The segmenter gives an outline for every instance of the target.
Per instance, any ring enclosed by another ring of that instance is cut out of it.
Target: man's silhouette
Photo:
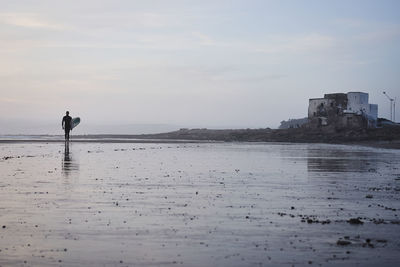
[[[69,115],[69,111],[66,111],[66,115],[63,117],[62,122],[62,127],[65,131],[65,140],[68,141],[69,141],[69,134],[71,130],[72,123],[72,119]]]

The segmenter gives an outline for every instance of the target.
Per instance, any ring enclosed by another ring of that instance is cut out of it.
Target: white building
[[[352,121],[352,117],[357,116],[367,122],[368,127],[375,127],[377,122],[378,112],[378,105],[374,104],[369,104],[369,97],[368,93],[360,92],[348,92],[347,94],[341,93],[325,94],[323,98],[314,98],[309,100],[308,117],[310,121],[318,121],[318,125],[323,126],[332,124],[341,125],[348,125],[352,123],[346,123]],[[357,124],[362,121],[356,118]]]
[[[378,114],[378,105],[376,104],[369,104],[369,97],[368,93],[358,92],[348,92],[347,95],[348,102],[347,103],[347,109],[344,111],[347,113],[354,113],[360,115],[364,115],[369,118],[367,119],[377,120]]]
[[[376,104],[369,104],[369,114],[370,118],[374,119],[376,122],[378,118],[378,105]]]

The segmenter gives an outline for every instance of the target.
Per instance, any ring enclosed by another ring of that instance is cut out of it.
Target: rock
[[[364,223],[358,218],[352,218],[347,221],[347,222],[354,225],[359,225]]]
[[[346,246],[351,244],[351,242],[346,240],[338,240],[337,243],[337,245],[342,246]]]

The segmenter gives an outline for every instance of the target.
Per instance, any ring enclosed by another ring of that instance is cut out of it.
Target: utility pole
[[[383,94],[390,100],[390,120],[394,122],[395,122],[395,107],[396,97],[395,99],[391,98],[384,90]]]

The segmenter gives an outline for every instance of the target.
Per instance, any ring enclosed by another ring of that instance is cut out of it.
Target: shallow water
[[[154,144],[72,143],[67,147],[60,143],[40,144],[0,144],[0,266],[153,266],[170,265],[191,266],[322,265],[374,266],[378,264],[395,265],[400,263],[400,168],[400,151],[340,145],[306,144],[260,144],[238,143],[216,144]],[[349,224],[350,218],[358,218],[364,224]]]

